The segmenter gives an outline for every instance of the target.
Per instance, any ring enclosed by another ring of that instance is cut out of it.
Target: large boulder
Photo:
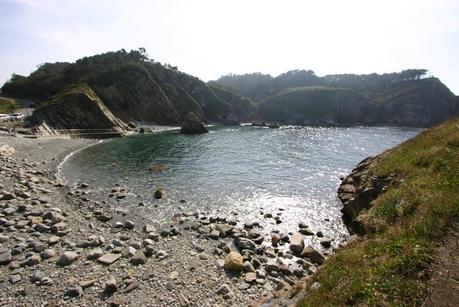
[[[180,132],[182,134],[196,134],[207,133],[208,131],[204,124],[202,122],[197,115],[191,112],[189,113],[188,113],[184,119]]]
[[[305,244],[304,246],[304,241],[303,236],[299,233],[294,233],[290,238],[290,250],[291,250],[293,254],[297,255],[301,253],[303,251]]]

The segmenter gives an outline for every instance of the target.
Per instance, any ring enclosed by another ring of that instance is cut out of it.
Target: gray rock
[[[53,284],[53,280],[52,279],[48,277],[44,277],[40,282],[40,285],[43,286],[49,286]]]
[[[218,240],[220,236],[220,232],[217,230],[213,230],[209,235],[209,236],[211,239]]]
[[[128,257],[132,257],[136,254],[137,250],[137,249],[131,246],[130,245],[127,249],[126,254]]]
[[[34,285],[26,285],[20,292],[23,296],[27,296],[31,295],[36,291],[37,287]]]
[[[225,284],[222,284],[218,289],[217,287],[216,294],[223,295],[227,294],[232,292],[232,291],[229,285]]]
[[[308,258],[314,263],[320,265],[324,262],[325,258],[317,251],[312,247],[310,246],[308,246],[304,248],[300,255],[301,257]]]
[[[160,260],[162,260],[168,257],[169,256],[168,253],[162,250],[160,250],[156,253],[155,257]]]
[[[145,264],[147,259],[144,253],[140,250],[135,253],[135,254],[131,259],[131,263],[134,265],[138,265]]]
[[[4,243],[8,241],[9,239],[9,237],[5,235],[0,235],[0,243]]]
[[[185,117],[181,127],[180,133],[183,134],[196,134],[207,133],[208,131],[198,116],[192,112],[189,112]]]
[[[81,281],[79,282],[79,286],[84,289],[88,288],[92,286],[96,283],[97,280],[95,279],[91,279],[93,280],[87,280]]]
[[[97,261],[104,264],[109,265],[110,265],[116,261],[123,256],[120,254],[119,254],[108,253],[98,258]]]
[[[35,230],[37,230],[39,232],[48,232],[50,229],[50,227],[42,223],[38,223],[36,224],[35,225]]]
[[[29,266],[34,266],[40,263],[41,259],[42,258],[38,255],[33,255],[29,257],[26,260],[26,264]]]
[[[10,263],[11,261],[11,256],[10,252],[8,252],[0,254],[0,265],[6,265]]]
[[[180,274],[176,271],[174,271],[170,273],[169,278],[173,280],[177,279],[179,275]]]
[[[257,246],[256,243],[249,239],[238,237],[235,241],[236,246],[241,250],[243,250],[245,249],[254,251],[255,250]]]
[[[190,306],[190,303],[188,299],[181,293],[180,293],[176,296],[178,296],[179,302],[181,307],[186,307]]]
[[[92,260],[98,259],[99,258],[103,256],[103,252],[100,246],[89,251],[89,253],[87,255],[87,259]]]
[[[32,245],[33,251],[37,253],[40,253],[44,251],[48,247],[47,244],[45,244],[41,242],[34,242]]]
[[[9,279],[12,284],[14,284],[22,280],[21,275],[19,274],[14,274],[10,276]]]
[[[129,229],[133,229],[135,227],[135,223],[133,221],[127,220],[123,223],[124,228]]]
[[[304,247],[304,241],[303,236],[299,233],[294,233],[290,238],[290,249],[294,254],[298,255],[303,251]]]
[[[250,283],[254,283],[256,281],[257,275],[255,272],[249,272],[245,274],[244,281],[250,284]]]
[[[244,271],[249,272],[255,272],[255,268],[254,267],[250,262],[246,261],[243,264]]]
[[[56,236],[51,236],[50,238],[49,236],[48,243],[49,245],[53,245],[57,243],[61,240],[60,237]]]
[[[108,280],[105,283],[105,291],[109,293],[113,293],[117,291],[118,288],[116,280],[113,276],[110,276]]]
[[[68,252],[64,252],[60,257],[58,261],[58,264],[62,266],[66,266],[71,264],[77,260],[79,256],[78,254],[72,251],[66,251]]]
[[[46,277],[45,273],[42,271],[38,270],[34,272],[30,278],[30,281],[34,283],[36,282],[38,282],[36,283],[41,282],[42,279]]]
[[[140,283],[137,281],[132,281],[132,282],[128,284],[128,285],[124,291],[125,293],[129,293],[136,289],[140,286]]]
[[[7,200],[5,201],[15,199],[15,195],[11,193],[3,193],[3,194],[0,199],[1,200]]]

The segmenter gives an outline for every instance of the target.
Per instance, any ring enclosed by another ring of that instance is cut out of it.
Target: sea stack
[[[181,127],[180,133],[183,134],[198,134],[207,133],[208,131],[204,124],[203,123],[197,115],[192,112],[189,112],[185,117]]]

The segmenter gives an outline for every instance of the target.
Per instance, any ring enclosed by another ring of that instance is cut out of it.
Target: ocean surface
[[[209,134],[191,136],[181,135],[176,131],[169,131],[153,134],[138,135],[109,140],[87,148],[68,157],[61,167],[60,176],[72,186],[83,182],[90,185],[92,194],[106,199],[115,206],[126,208],[142,202],[153,210],[151,218],[158,224],[169,222],[174,214],[180,212],[199,212],[238,219],[241,223],[257,221],[263,226],[266,233],[274,229],[288,232],[298,230],[298,222],[305,222],[312,231],[322,231],[326,236],[345,239],[347,232],[341,220],[340,205],[336,191],[340,181],[339,177],[348,174],[356,164],[365,158],[382,152],[418,134],[421,129],[384,127],[366,127],[334,128],[286,126],[279,129],[270,129],[259,127],[242,126],[238,127],[213,127]],[[127,198],[120,200],[108,196],[116,184],[128,188]],[[156,187],[164,187],[165,197],[158,201],[153,196]],[[263,218],[264,213],[280,216],[282,223],[278,224],[271,218]]]

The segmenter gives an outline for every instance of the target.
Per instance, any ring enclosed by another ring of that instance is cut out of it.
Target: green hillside
[[[354,240],[331,257],[327,261],[307,287],[314,282],[320,282],[318,290],[306,291],[300,306],[338,306],[349,305],[372,306],[413,306],[422,305],[427,294],[427,282],[429,278],[429,266],[435,259],[438,243],[451,223],[458,220],[459,214],[459,130],[459,120],[457,118],[425,131],[418,136],[378,156],[364,168],[356,169],[353,179],[361,180],[361,187],[369,187],[375,179],[389,179],[387,190],[382,192],[371,204],[370,208],[359,212],[358,219],[361,231],[367,235],[361,240]]]

